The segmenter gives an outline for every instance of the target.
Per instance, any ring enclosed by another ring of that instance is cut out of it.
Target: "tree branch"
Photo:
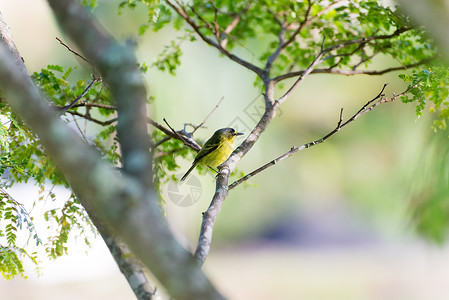
[[[38,135],[43,146],[70,184],[74,193],[78,196],[83,205],[90,214],[96,214],[110,226],[162,283],[173,297],[177,299],[222,299],[201,271],[196,261],[192,259],[191,255],[178,244],[167,227],[154,195],[126,174],[119,174],[110,166],[104,163],[97,152],[80,140],[81,139],[61,121],[57,119],[54,111],[50,111],[47,102],[43,100],[29,79],[28,75],[23,73],[6,47],[1,44],[0,49],[0,83],[2,93],[10,103],[12,107]]]
[[[321,68],[315,69],[310,72],[312,74],[332,74],[349,76],[356,75],[381,75],[392,72],[397,71],[410,69],[430,62],[436,58],[428,58],[415,63],[405,65],[401,66],[387,68],[382,70],[347,70],[328,68]],[[271,80],[277,83],[283,80],[288,79],[294,77],[300,76],[305,73],[305,69],[300,71],[297,71],[284,74],[276,77]]]
[[[265,70],[269,71],[272,65],[277,58],[280,54],[285,48],[296,40],[296,38],[301,31],[314,20],[319,17],[326,13],[332,8],[344,0],[336,0],[330,4],[314,16],[309,18],[312,6],[313,6],[313,1],[309,1],[307,9],[302,22],[300,22],[298,26],[291,35],[288,40],[284,41],[284,36],[288,29],[292,29],[291,23],[286,26],[275,16],[277,22],[281,28],[278,39],[279,39],[279,45],[275,52],[271,54],[267,60],[266,67],[265,65]]]
[[[220,42],[220,48],[221,46],[224,50],[226,48],[228,40],[227,36],[231,33],[238,24],[239,23],[241,18],[241,14],[237,14],[239,15],[236,15],[230,24],[223,30],[222,37],[223,37]],[[248,9],[249,7],[250,3],[249,5],[248,3]]]
[[[56,40],[62,45],[69,51],[75,55],[76,56],[77,56],[87,63],[92,66],[92,64],[83,56],[77,52],[72,49],[60,39],[61,38],[56,37]]]
[[[259,138],[275,115],[276,110],[274,105],[267,105],[265,108],[265,112],[253,130],[242,143],[219,168],[219,172],[216,178],[216,190],[208,209],[203,214],[202,222],[197,247],[195,251],[194,257],[202,264],[205,260],[208,254],[212,240],[213,228],[217,217],[228,194],[228,183],[230,174],[238,162],[253,146]],[[271,95],[273,91],[271,89],[267,94]],[[274,88],[274,86],[270,84],[270,89]],[[265,95],[266,99],[269,96]]]
[[[168,129],[161,124],[151,119],[148,119],[148,123],[149,123],[166,134],[169,137],[177,139],[181,141],[187,146],[198,152],[201,148],[193,138],[188,136],[183,132],[175,131],[178,134],[176,134],[170,129]],[[183,138],[179,138],[179,133],[180,133],[184,134]],[[153,148],[157,146],[155,145],[157,144],[153,145]]]
[[[125,246],[116,244],[115,240],[98,220],[92,215],[94,211],[90,210],[91,213],[90,218],[94,218],[98,222],[94,222],[102,237],[108,246],[113,256],[129,283],[134,292],[139,299],[151,299],[153,292],[149,283],[145,276],[141,266],[135,258],[130,258],[130,256],[122,257],[118,257],[114,255],[115,251],[113,251],[114,248],[120,250],[122,254]],[[2,42],[6,42],[9,46],[9,50],[12,50],[16,57],[20,58],[19,52],[12,41],[12,38],[7,27],[0,27],[0,34]],[[28,75],[22,59],[17,59],[16,64],[22,72],[22,75],[29,80],[29,76]],[[30,80],[27,84],[25,80],[22,84],[26,85],[28,84],[31,89],[36,88]],[[3,21],[1,13],[0,16],[0,24],[6,25]],[[85,137],[75,121],[75,123],[84,139]],[[11,37],[11,40],[5,41],[4,37]]]
[[[221,97],[217,104],[215,106],[205,118],[199,125],[195,126],[192,132],[191,131],[192,136],[197,130],[198,129],[202,127],[209,118],[215,111],[219,106],[223,100],[224,98],[225,97]]]
[[[69,104],[63,107],[62,108],[62,109],[58,115],[59,116],[61,116],[76,104],[80,99],[86,95],[89,90],[93,87],[94,83],[98,82],[101,79],[98,77],[94,77],[93,79],[81,94],[73,101]]]
[[[276,108],[286,100],[297,86],[304,80],[306,76],[313,72],[314,68],[322,62],[322,58],[325,52],[321,49],[320,53],[318,54],[309,66],[299,77],[295,82],[287,91],[284,95],[282,95],[279,99],[275,101],[275,104]],[[323,39],[323,44],[324,42],[324,37]]]
[[[74,116],[78,116],[90,121],[97,124],[102,126],[106,126],[110,125],[115,122],[117,122],[117,118],[114,118],[104,121],[99,120],[92,117],[88,114],[82,114],[76,111],[70,111],[67,113],[69,113]]]
[[[121,271],[127,280],[129,285],[138,299],[141,300],[152,300],[157,288],[153,288],[148,281],[140,262],[125,244],[118,240],[112,232],[103,222],[94,215],[89,214],[89,217],[95,225],[100,234]]]
[[[27,73],[23,58],[21,56],[14,42],[14,40],[12,36],[8,26],[5,22],[0,10],[0,39],[12,54],[15,60],[17,65],[23,71],[21,72]]]
[[[134,179],[125,174],[119,174],[110,166],[104,163],[97,152],[88,146],[56,117],[54,111],[49,110],[47,102],[43,100],[29,78],[2,42],[0,48],[0,84],[2,88],[2,94],[10,103],[12,107],[38,135],[48,154],[54,161],[69,182],[74,192],[81,200],[87,211],[95,212],[119,234],[135,254],[145,263],[164,285],[172,296],[178,299],[223,299],[211,285],[189,253],[178,244],[166,226],[155,196]],[[55,0],[51,4],[71,12],[66,19],[72,18],[83,10],[75,1]],[[110,52],[104,51],[104,59],[114,63]],[[95,41],[91,42],[90,46],[96,45]],[[122,57],[112,56],[117,59]],[[134,74],[128,71],[128,75]]]
[[[146,101],[147,97],[145,85],[137,65],[137,61],[131,48],[118,43],[103,29],[101,25],[94,21],[90,14],[81,6],[76,5],[74,1],[64,1],[48,0],[61,27],[77,46],[89,62],[91,62],[102,75],[103,80],[108,84],[112,95],[117,104],[118,119],[117,124],[117,134],[120,144],[123,161],[123,171],[135,177],[149,188],[152,184],[152,161],[149,153],[150,141],[147,130]]]
[[[171,131],[175,136],[176,139],[183,141],[184,144],[188,146],[194,150],[198,152],[201,148],[196,142],[193,138],[193,134],[197,131],[197,129],[201,128],[209,118],[215,111],[219,106],[223,100],[224,98],[223,96],[216,105],[201,123],[197,126],[191,125],[193,127],[193,131],[190,133],[186,132],[185,128],[187,124],[184,124],[184,129],[179,131],[175,131],[168,123],[164,118],[164,121],[171,130]],[[153,148],[155,148],[172,138],[172,136],[168,135],[167,136],[163,138],[159,141],[154,144]],[[181,137],[180,135],[181,134],[185,137]],[[192,140],[193,142],[195,144],[192,144]]]
[[[377,96],[363,105],[354,115],[344,122],[342,118],[343,108],[340,111],[339,120],[336,127],[330,132],[321,138],[298,147],[292,147],[289,151],[266,164],[253,171],[229,185],[228,190],[231,190],[240,184],[246,181],[268,168],[289,157],[295,153],[302,150],[307,149],[311,147],[322,143],[334,135],[347,125],[355,121],[357,118],[366,113],[373,110],[374,108],[383,103],[391,102],[404,95],[408,93],[410,90],[418,85],[418,82],[416,84],[407,88],[406,90],[399,94],[389,98],[385,98],[383,93],[387,85],[385,84]]]
[[[81,107],[88,107],[88,108],[92,107],[105,109],[110,110],[117,110],[117,107],[112,105],[103,104],[97,103],[92,102],[78,101],[78,103],[72,106],[72,108]]]
[[[225,56],[252,71],[262,78],[262,69],[243,59],[233,54],[224,48],[219,44],[210,39],[201,32],[199,26],[195,22],[188,14],[182,5],[178,3],[179,6],[175,5],[171,0],[165,0],[167,4],[175,10],[177,14],[185,20],[205,43],[216,48]]]

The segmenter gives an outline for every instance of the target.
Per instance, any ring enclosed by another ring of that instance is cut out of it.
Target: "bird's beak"
[[[245,134],[243,133],[236,132],[235,134],[236,136],[243,135]]]

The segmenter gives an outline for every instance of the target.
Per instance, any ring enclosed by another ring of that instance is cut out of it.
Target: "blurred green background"
[[[449,247],[430,243],[417,234],[413,221],[413,209],[436,192],[442,174],[446,174],[447,132],[434,133],[431,129],[432,120],[429,113],[418,119],[413,105],[398,102],[381,105],[345,128],[325,143],[300,152],[259,174],[230,193],[217,220],[212,248],[204,268],[221,291],[231,299],[383,299],[407,300],[449,299]],[[182,42],[182,64],[175,77],[151,68],[146,75],[149,93],[156,99],[150,113],[157,122],[165,117],[174,128],[181,129],[185,123],[199,124],[223,96],[223,102],[205,124],[207,128],[198,130],[196,136],[204,141],[218,128],[232,126],[248,135],[263,104],[259,92],[253,85],[254,77],[252,73],[222,57],[215,50],[199,42]],[[367,76],[349,77],[325,75],[312,75],[303,82],[281,108],[278,116],[238,166],[239,171],[250,172],[294,147],[324,136],[335,127],[342,107],[346,118],[379,93],[384,83],[389,83],[386,92],[387,96],[400,93],[406,88],[395,72],[381,77]],[[75,240],[68,256],[54,261],[44,261],[41,278],[30,272],[30,280],[16,279],[7,283],[0,281],[0,287],[6,299],[133,299],[133,295],[101,241],[96,242],[93,249],[88,249]],[[64,38],[57,28],[45,0],[9,0],[0,2],[0,10],[10,27],[30,73],[48,64],[80,65],[76,58],[56,41],[55,37]],[[139,26],[147,20],[143,10],[125,10],[120,18],[116,14],[118,1],[99,1],[99,6],[94,12],[105,26],[120,40],[132,39],[136,41],[139,60],[150,65],[169,42],[180,35],[166,28],[158,33],[147,32],[142,38],[135,35]],[[188,207],[181,207],[173,203],[164,187],[168,220],[180,242],[188,249],[195,248],[201,221],[201,212],[206,210],[215,189],[213,173],[200,176],[195,172],[200,181],[201,195],[198,202]],[[37,196],[31,187],[22,186],[14,192],[18,200],[30,205]],[[74,76],[89,78],[89,72],[79,67]],[[192,162],[180,159],[180,173],[184,172]],[[376,63],[382,68],[395,63],[381,58]],[[249,51],[241,50],[246,57],[253,57]],[[440,191],[442,199],[447,199],[447,192]],[[435,237],[440,240],[441,232],[436,232]]]

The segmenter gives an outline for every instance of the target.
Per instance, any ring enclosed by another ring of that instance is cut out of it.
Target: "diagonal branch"
[[[195,253],[195,258],[202,263],[204,262],[210,249],[214,225],[223,204],[230,190],[259,173],[286,158],[301,150],[309,148],[318,144],[322,143],[335,134],[342,128],[354,121],[360,116],[372,110],[380,104],[393,101],[409,92],[412,88],[416,87],[418,82],[400,94],[389,98],[385,98],[383,92],[387,85],[385,84],[379,94],[367,103],[349,119],[343,123],[342,117],[343,109],[340,112],[340,116],[336,128],[326,135],[319,139],[296,148],[292,148],[291,150],[245,176],[228,186],[229,175],[231,171],[242,156],[251,148],[254,143],[253,136],[255,132],[263,132],[262,128],[268,124],[272,118],[276,104],[268,108],[256,127],[247,139],[236,149],[222,166],[217,176],[216,187],[216,191],[209,207],[206,212],[204,212],[198,244]]]
[[[61,38],[56,37],[56,40],[62,45],[69,51],[75,55],[76,56],[80,58],[84,61],[90,65],[92,65],[86,58],[77,52],[72,49],[60,39]]]
[[[323,55],[325,54],[325,50],[324,52],[322,48],[320,52],[315,58],[309,66],[299,77],[294,83],[287,91],[284,95],[282,95],[279,99],[275,101],[275,106],[277,107],[285,101],[290,95],[297,86],[303,82],[307,75],[308,75],[312,72],[313,72],[314,68],[322,62]],[[323,45],[324,43],[324,37],[323,39]]]
[[[153,146],[153,148],[156,148],[167,141],[173,138],[180,140],[187,146],[198,152],[201,148],[196,142],[193,138],[193,134],[197,131],[197,129],[201,128],[209,118],[215,111],[223,101],[224,97],[222,97],[216,105],[201,123],[198,126],[190,125],[194,128],[192,132],[189,133],[185,131],[186,124],[184,124],[184,129],[179,131],[175,131],[168,123],[165,119],[163,119],[166,124],[170,128],[172,135],[168,135],[157,142]],[[165,131],[165,126],[164,129]]]
[[[215,111],[219,106],[223,100],[224,98],[225,97],[221,97],[219,101],[215,106],[205,118],[199,125],[195,126],[193,131],[191,132],[192,136],[197,130],[197,129],[201,128],[210,117]]]
[[[120,45],[91,16],[82,6],[76,6],[74,1],[62,0],[63,1],[48,0],[61,27],[81,51],[88,61],[95,65],[104,80],[108,85],[112,95],[117,105],[118,120],[117,125],[117,133],[123,160],[123,171],[135,177],[143,184],[149,188],[152,184],[152,169],[151,154],[149,154],[150,141],[147,129],[146,103],[147,97],[146,88],[137,65],[137,61],[131,47]]]
[[[69,104],[63,107],[61,111],[59,112],[58,116],[61,116],[71,108],[82,98],[86,95],[88,91],[92,88],[94,84],[100,80],[100,78],[98,77],[94,77],[93,79],[80,95],[73,101]]]
[[[241,18],[241,14],[238,14],[232,21],[223,31],[223,36],[220,42],[220,47],[224,48],[225,49],[227,45],[228,40],[227,36],[231,33],[238,24],[239,23]]]
[[[105,224],[94,215],[89,214],[89,217],[93,222],[115,260],[120,270],[124,275],[138,300],[151,300],[155,298],[156,288],[151,286],[146,277],[140,262],[125,244],[118,239]]]
[[[330,132],[321,138],[298,147],[292,147],[289,151],[282,155],[276,158],[264,165],[253,171],[229,185],[228,190],[230,190],[253,177],[259,173],[296,153],[296,152],[307,149],[311,147],[322,143],[337,133],[343,128],[349,124],[353,122],[359,117],[364,114],[371,111],[380,104],[394,101],[398,98],[408,93],[412,88],[416,87],[420,83],[416,83],[406,89],[406,90],[399,94],[389,98],[384,97],[383,93],[387,85],[385,84],[377,96],[363,105],[354,115],[344,122],[342,118],[343,108],[340,111],[340,115],[339,120],[336,127]]]
[[[163,120],[167,125],[175,136],[186,145],[189,146],[189,142],[175,130],[171,127],[167,120],[164,118]]]
[[[88,59],[97,65],[109,87],[117,104],[120,140],[123,155],[128,161],[125,165],[126,172],[120,174],[110,166],[102,161],[98,153],[84,143],[60,121],[58,121],[35,89],[29,85],[22,74],[17,74],[14,62],[4,48],[0,48],[0,82],[4,92],[11,100],[11,104],[23,117],[29,126],[36,131],[49,154],[69,181],[74,192],[83,202],[83,206],[99,215],[123,240],[160,281],[174,299],[223,299],[213,287],[189,252],[182,248],[169,230],[161,213],[158,199],[149,188],[152,180],[151,167],[151,158],[148,154],[148,146],[147,119],[145,106],[146,98],[146,90],[139,72],[136,67],[136,61],[132,50],[117,43],[76,0],[48,0],[62,28],[66,31]]]
[[[132,289],[139,298],[140,299],[150,299],[153,294],[153,290],[145,276],[141,265],[137,263],[135,259],[128,257],[118,257],[113,255],[127,279]],[[26,93],[27,88],[31,90],[36,89],[27,73],[27,71],[19,54],[18,50],[13,43],[12,38],[6,25],[3,21],[1,13],[0,14],[0,26],[1,24],[0,32],[1,40],[8,45],[8,50],[15,54],[16,60],[15,67],[19,68],[16,70],[10,69],[11,73],[17,72],[16,76],[20,76],[19,71],[23,77],[21,93]],[[112,254],[114,254],[112,248],[115,244],[117,249],[123,249],[123,246],[116,244],[116,239],[108,232],[104,228],[99,222],[95,222],[96,226],[109,248]],[[90,211],[90,217],[96,220],[91,209]],[[39,103],[39,99],[28,99],[29,102],[35,100]],[[44,123],[49,120],[47,118],[40,123]],[[44,105],[42,105],[41,109],[44,109]],[[9,84],[7,80],[5,84]],[[11,38],[9,40],[4,38]],[[56,132],[51,133],[49,134],[57,133]],[[16,105],[20,102],[19,100]]]
[[[233,30],[234,30],[241,20],[241,16],[245,14],[250,8],[254,1],[248,1],[246,7],[241,11],[237,13],[230,13],[223,11],[219,11],[219,10],[212,1],[208,1],[208,4],[212,6],[215,12],[215,16],[214,27],[215,32],[212,30],[214,33],[220,46],[225,49],[227,45],[228,41],[228,37]],[[227,25],[224,29],[219,26],[217,19],[218,13],[222,14],[226,14],[233,17],[232,21]],[[191,9],[200,20],[202,20],[209,28],[209,23],[202,18],[199,14],[197,14],[192,5]]]
[[[88,146],[50,110],[47,103],[41,96],[27,75],[17,66],[14,58],[5,46],[0,43],[0,82],[2,94],[10,103],[13,108],[39,137],[48,154],[68,181],[73,191],[78,197],[90,215],[97,215],[111,227],[161,282],[175,299],[222,299],[187,251],[177,243],[166,225],[154,195],[137,182],[136,179],[125,174],[120,174],[109,165],[103,161],[97,151]],[[66,0],[57,0],[58,4],[63,2],[67,4]]]
[[[160,130],[168,136],[172,138],[177,139],[181,141],[187,146],[191,148],[196,151],[199,151],[201,148],[193,138],[186,135],[181,139],[179,136],[180,132],[176,132],[179,134],[175,134],[171,129],[168,129],[161,124],[149,118],[148,119],[148,123]],[[154,149],[158,144],[158,143],[154,145],[153,146]]]
[[[221,166],[216,178],[216,186],[215,193],[207,210],[203,214],[202,222],[197,247],[195,251],[194,257],[198,260],[200,264],[203,264],[209,252],[212,239],[214,225],[219,213],[228,194],[228,185],[229,177],[231,172],[239,161],[254,145],[265,130],[275,115],[277,106],[273,105],[266,105],[264,113],[257,124],[249,135]],[[271,97],[273,85],[268,82],[268,92],[265,98]]]

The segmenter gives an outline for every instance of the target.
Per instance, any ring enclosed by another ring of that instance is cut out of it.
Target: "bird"
[[[207,166],[213,169],[224,163],[231,153],[232,153],[235,141],[235,137],[244,134],[238,132],[232,128],[221,128],[216,131],[206,142],[202,148],[197,154],[190,168],[181,179],[181,182],[185,180],[193,169],[198,165],[202,165]]]

